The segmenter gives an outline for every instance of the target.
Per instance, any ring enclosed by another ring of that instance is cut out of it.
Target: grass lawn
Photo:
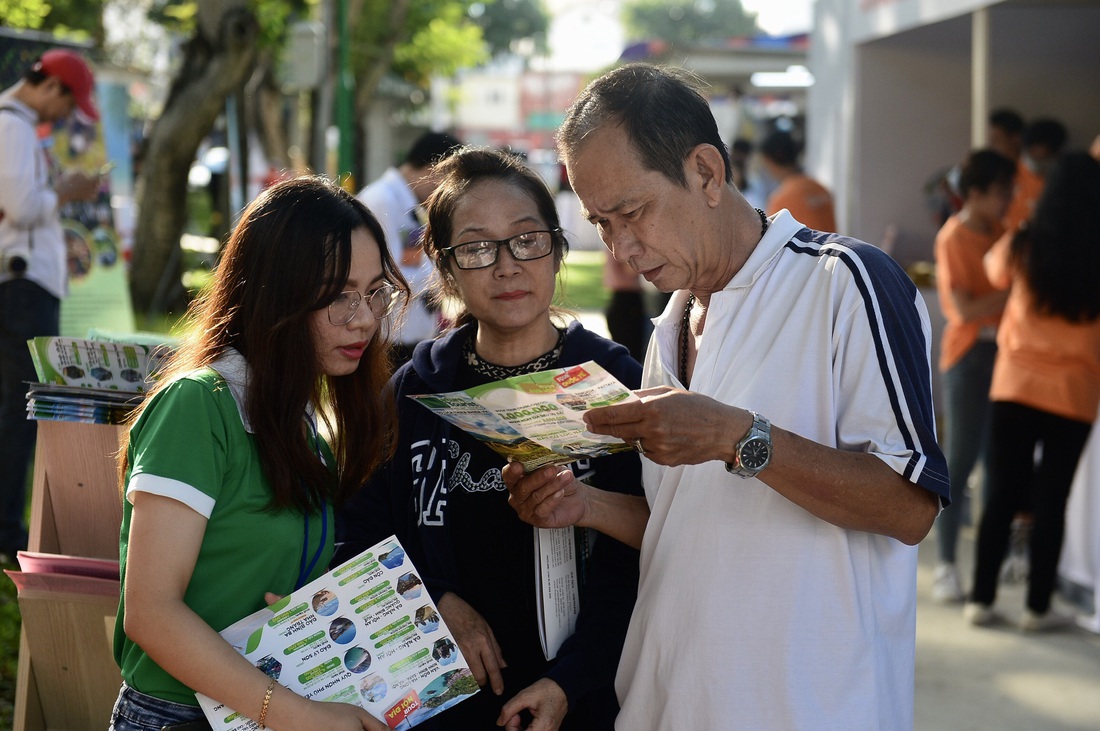
[[[570,251],[565,260],[565,272],[562,285],[559,289],[559,297],[563,305],[568,309],[576,311],[603,311],[608,301],[610,293],[603,285],[603,267],[606,254],[602,249],[597,251]]]

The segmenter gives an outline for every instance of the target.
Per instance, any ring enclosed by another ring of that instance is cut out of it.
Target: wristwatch
[[[728,472],[744,478],[754,477],[768,465],[772,454],[771,425],[768,419],[756,413],[750,411],[753,417],[752,426],[745,436],[737,443],[734,462],[725,465]]]

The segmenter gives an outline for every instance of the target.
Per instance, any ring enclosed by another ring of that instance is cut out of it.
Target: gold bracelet
[[[266,690],[263,701],[261,711],[257,720],[261,730],[266,728],[265,723],[269,705],[276,683],[276,679],[271,679]]]

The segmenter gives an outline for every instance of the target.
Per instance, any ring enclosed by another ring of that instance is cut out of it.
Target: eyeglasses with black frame
[[[394,312],[403,300],[406,293],[388,281],[365,295],[356,290],[349,290],[341,292],[327,307],[327,313],[330,323],[335,326],[345,325],[354,318],[363,300],[367,300],[368,308],[375,318],[381,320]]]
[[[553,252],[555,237],[561,235],[562,230],[557,228],[552,230],[537,230],[522,233],[507,239],[475,241],[439,249],[445,255],[451,255],[459,268],[465,270],[479,269],[491,266],[497,262],[501,246],[507,246],[513,258],[518,261],[528,261],[540,259]]]

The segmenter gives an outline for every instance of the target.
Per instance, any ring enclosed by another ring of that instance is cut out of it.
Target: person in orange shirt
[[[1064,532],[1065,508],[1076,467],[1100,405],[1100,239],[1094,218],[1100,207],[1100,163],[1082,152],[1064,156],[1050,173],[1032,219],[1007,244],[1000,240],[985,258],[991,283],[1011,290],[998,333],[998,350],[990,393],[991,411],[987,498],[979,529],[974,584],[963,614],[972,625],[989,625],[999,620],[993,609],[1001,564],[1005,557],[1013,515],[1022,495],[1030,490],[1034,516],[1030,542],[1030,564],[1025,612],[1018,625],[1025,630],[1053,629],[1071,624],[1073,618],[1051,607]],[[1041,455],[1036,460],[1036,447],[1041,445]]]
[[[832,196],[826,188],[803,172],[798,162],[800,146],[789,133],[778,131],[767,136],[760,145],[760,152],[764,167],[768,174],[778,182],[778,186],[768,198],[766,212],[770,216],[786,208],[796,220],[812,230],[833,232],[837,230]]]
[[[1024,128],[1020,139],[1022,155],[1018,155],[1017,170],[1013,198],[1003,219],[1004,231],[1002,238],[1011,239],[1025,221],[1029,219],[1043,189],[1045,175],[1057,159],[1066,141],[1067,133],[1063,123],[1049,118],[1042,118],[1033,121]],[[1004,567],[1003,574],[1007,580],[1019,581],[1027,575],[1029,558],[1026,548],[1032,523],[1030,495],[1026,492],[1021,494],[1013,527],[1010,556]],[[1006,241],[1001,246],[1008,247],[1010,242]]]
[[[1033,121],[1024,130],[1022,139],[1023,147],[1023,155],[1019,158],[1014,195],[1003,221],[1006,232],[1013,233],[1029,218],[1043,190],[1043,183],[1046,173],[1056,161],[1064,146],[1067,138],[1067,133],[1063,124],[1057,120],[1046,118]]]
[[[944,442],[951,484],[951,504],[942,510],[936,521],[938,564],[934,573],[933,599],[944,602],[961,601],[964,597],[956,566],[956,549],[959,526],[964,518],[965,487],[984,447],[989,404],[988,396],[996,350],[996,330],[1008,293],[994,287],[985,274],[983,258],[1003,231],[1001,222],[1012,195],[1012,183],[1016,168],[1014,161],[990,149],[971,152],[960,168],[959,187],[964,202],[960,211],[947,220],[936,237],[935,250],[937,289],[946,324],[942,335],[939,366],[944,378],[946,410]]]

